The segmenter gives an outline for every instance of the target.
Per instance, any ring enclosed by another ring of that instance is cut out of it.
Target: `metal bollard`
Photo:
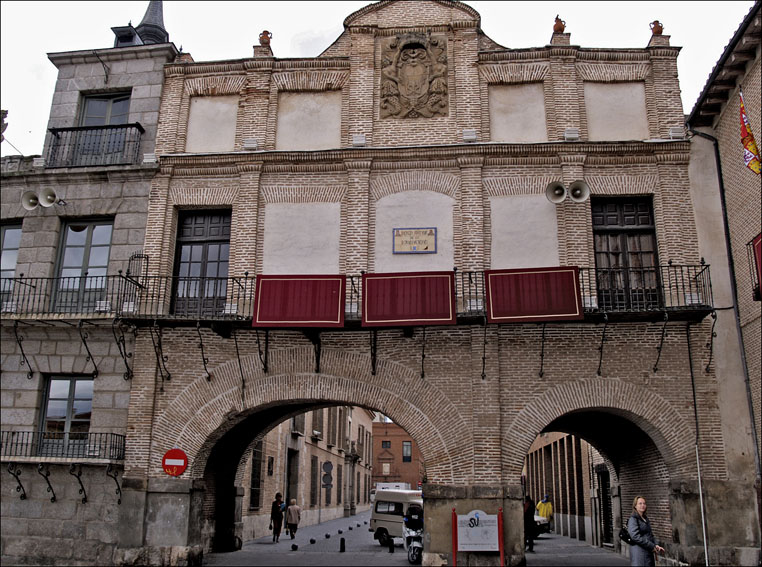
[[[342,537],[340,540],[340,550],[338,550],[342,553],[346,551],[345,546],[345,538]]]
[[[389,549],[389,553],[394,553],[394,541],[392,537],[389,537],[388,545]]]

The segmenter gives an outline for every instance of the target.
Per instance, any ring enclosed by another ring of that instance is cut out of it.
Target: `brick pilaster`
[[[341,208],[342,223],[340,250],[341,249],[340,259],[341,273],[357,274],[364,270],[369,270],[369,240],[376,236],[370,232],[368,224],[370,201],[370,189],[369,185],[371,160],[349,161],[345,162],[347,170],[347,190]]]
[[[251,277],[255,272],[257,263],[257,239],[260,202],[259,192],[262,163],[239,164],[238,169],[240,178],[237,198],[232,208],[230,251],[230,275],[241,277],[247,271]]]
[[[467,271],[484,270],[485,247],[484,243],[485,201],[482,179],[482,170],[484,161],[482,156],[457,158],[461,173],[461,185],[460,189],[461,197],[459,202],[460,230],[461,245],[456,253],[455,262],[458,268]]]

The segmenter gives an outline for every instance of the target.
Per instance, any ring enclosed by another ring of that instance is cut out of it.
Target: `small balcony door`
[[[651,198],[632,198],[620,199],[595,199],[591,202],[599,308],[606,310],[616,310],[645,311],[658,309],[661,303],[655,231]]]
[[[107,270],[109,261],[112,226],[112,221],[94,221],[90,222],[73,222],[66,225],[64,229],[57,284],[54,300],[54,310],[60,312],[77,312],[92,311],[98,307],[98,303],[106,300],[107,286]]]
[[[81,126],[93,128],[76,132],[78,137],[75,144],[76,160],[75,165],[106,165],[112,163],[121,163],[125,145],[126,130],[122,128],[94,128],[104,126],[116,126],[126,124],[128,120],[130,101],[130,95],[126,94],[113,96],[89,96],[84,99],[84,106],[81,121]]]
[[[230,228],[231,216],[230,211],[182,212],[179,218],[176,256],[174,301],[173,314],[185,316],[215,316],[223,314],[227,295],[230,240]]]

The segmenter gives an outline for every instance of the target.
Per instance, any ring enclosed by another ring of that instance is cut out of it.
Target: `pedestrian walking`
[[[553,508],[552,504],[549,499],[549,495],[545,494],[542,500],[537,506],[537,511],[538,515],[547,519],[548,521],[548,532],[552,531],[553,513]]]
[[[301,519],[301,508],[297,504],[296,499],[292,498],[286,512],[286,521],[287,531],[290,535],[291,539],[294,539],[299,524]]]
[[[524,504],[524,535],[526,548],[530,552],[534,552],[533,548],[536,529],[536,524],[534,519],[535,509],[535,504],[532,498],[527,494]]]
[[[271,509],[270,526],[273,532],[273,542],[276,543],[279,541],[279,537],[281,533],[284,515],[283,509],[284,505],[282,498],[282,495],[279,491],[275,496],[275,500],[273,501]]]
[[[655,554],[662,554],[666,551],[657,542],[653,534],[650,523],[646,513],[647,507],[645,498],[641,496],[637,496],[634,500],[633,505],[633,513],[628,520],[627,525],[627,530],[632,540],[630,547],[630,551],[631,565],[637,567],[655,567]]]

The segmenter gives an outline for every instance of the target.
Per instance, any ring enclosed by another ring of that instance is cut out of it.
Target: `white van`
[[[374,532],[374,539],[377,539],[382,546],[388,546],[390,538],[402,538],[403,517],[407,512],[408,505],[415,502],[423,506],[422,492],[418,490],[390,490],[378,490],[375,495],[375,500],[371,515],[369,531]]]

